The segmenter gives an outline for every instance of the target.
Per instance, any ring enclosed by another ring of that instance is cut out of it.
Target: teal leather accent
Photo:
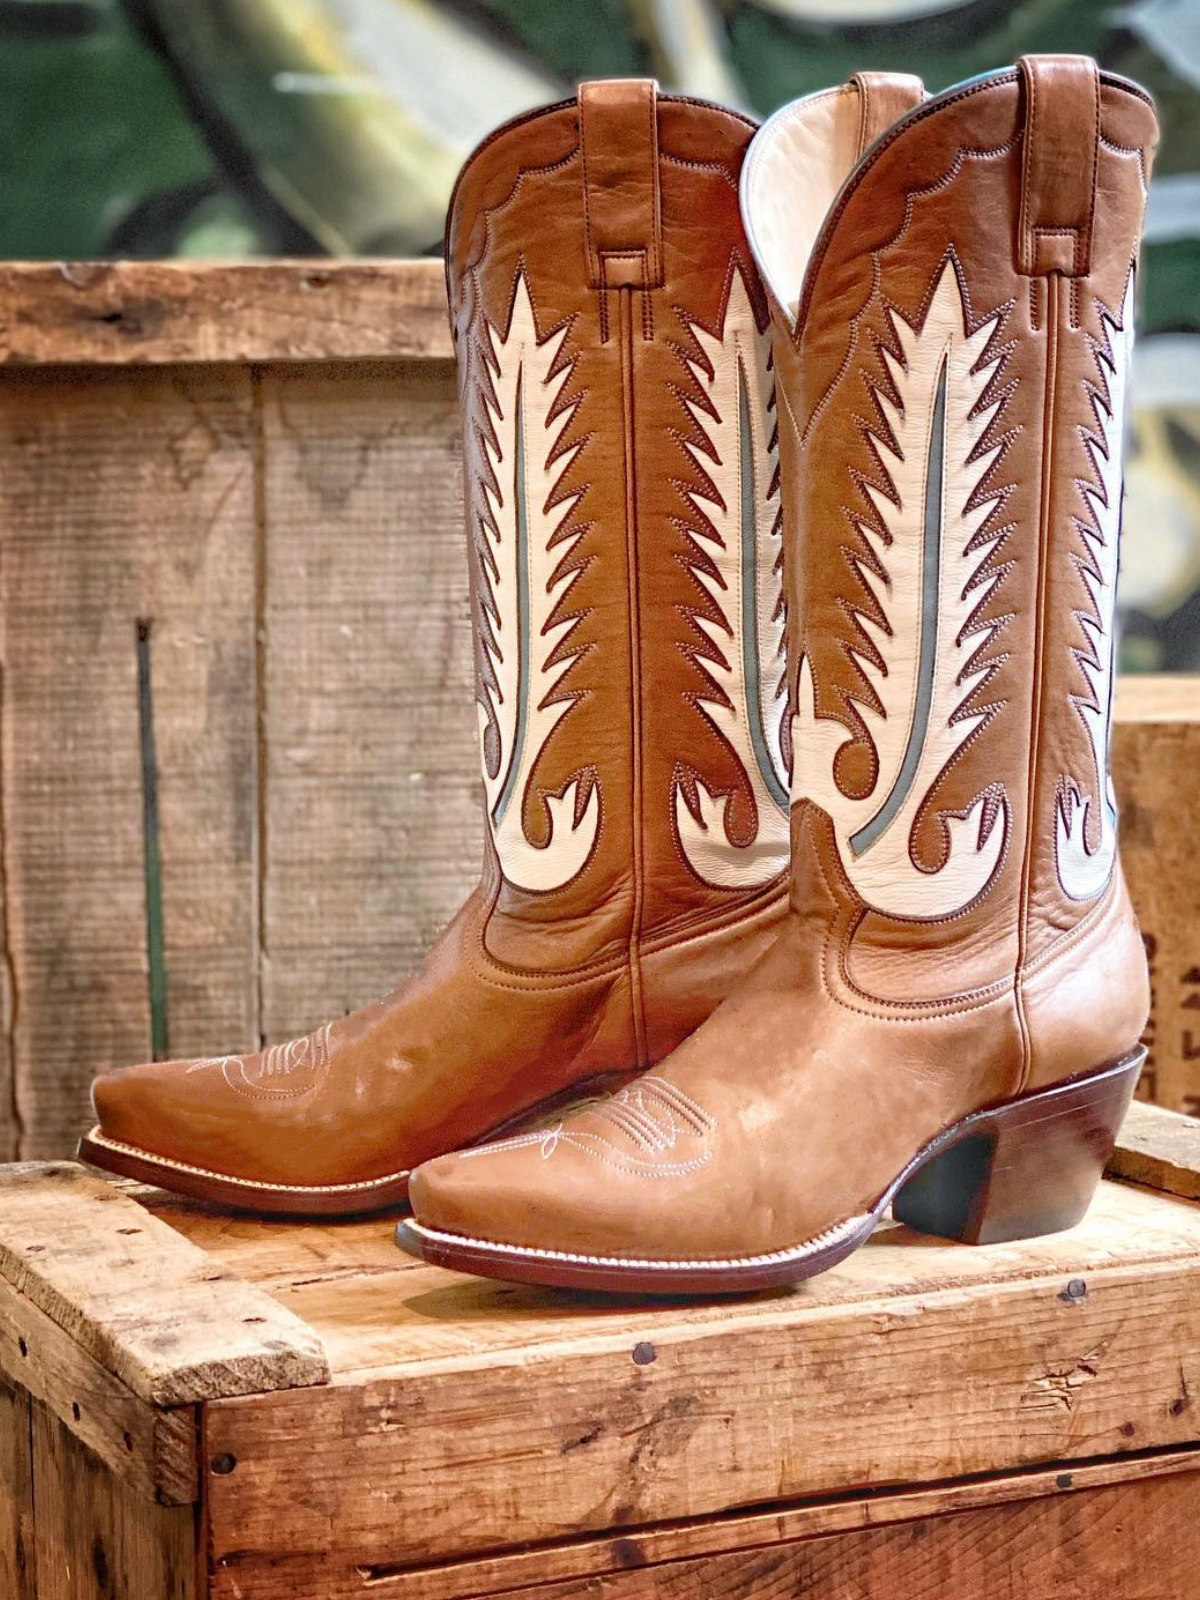
[[[862,856],[884,833],[906,801],[917,771],[928,727],[936,668],[943,517],[947,365],[942,360],[931,425],[925,483],[921,609],[918,676],[914,710],[903,760],[891,790],[880,809],[849,841],[855,856]]]
[[[740,511],[743,667],[747,698],[747,715],[752,746],[764,784],[781,812],[786,814],[789,808],[788,796],[778,778],[769,748],[762,710],[761,680],[762,672],[759,649],[757,512],[753,438],[748,389],[740,360],[738,366],[739,411]]]

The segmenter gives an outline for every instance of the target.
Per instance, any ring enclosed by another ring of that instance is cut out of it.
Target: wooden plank
[[[1195,868],[1194,841],[1200,834],[1200,788],[1194,779],[1200,764],[1200,677],[1147,677],[1118,680],[1113,741],[1113,777],[1121,808],[1121,854],[1146,944],[1152,979],[1152,1012],[1146,1040],[1150,1055],[1138,1090],[1141,1097],[1177,1110],[1200,1114],[1200,875]]]
[[[834,1499],[816,1499],[759,1511],[631,1530],[477,1560],[449,1561],[434,1567],[396,1569],[385,1563],[357,1566],[352,1551],[337,1552],[343,1566],[336,1575],[314,1574],[304,1558],[283,1561],[267,1574],[239,1572],[245,1592],[268,1597],[320,1592],[324,1600],[358,1600],[367,1584],[374,1600],[473,1600],[478,1597],[629,1595],[631,1600],[653,1595],[676,1600],[691,1594],[740,1596],[826,1594],[825,1582],[845,1582],[844,1570],[859,1571],[862,1532],[905,1527],[916,1540],[937,1537],[952,1522],[957,1530],[946,1547],[957,1552],[949,1584],[931,1588],[909,1577],[842,1591],[859,1600],[865,1595],[975,1596],[977,1581],[1011,1585],[978,1592],[1028,1600],[1028,1591],[1015,1581],[1028,1572],[1027,1565],[1002,1562],[988,1576],[970,1569],[979,1554],[979,1525],[961,1522],[963,1512],[1005,1513],[980,1520],[985,1527],[1007,1523],[1021,1542],[1042,1559],[1063,1528],[1095,1521],[1087,1507],[1055,1508],[1049,1501],[1092,1497],[1099,1487],[1125,1491],[1132,1520],[1145,1524],[1143,1488],[1167,1478],[1176,1479],[1176,1491],[1167,1501],[1174,1511],[1200,1488],[1198,1451],[1191,1449],[889,1491],[866,1490]],[[798,1582],[798,1564],[817,1554],[797,1547],[817,1538],[840,1553],[821,1583],[809,1588]],[[1085,1560],[1077,1579],[1095,1585],[1078,1591],[1088,1598],[1127,1591],[1104,1584],[1111,1541],[1100,1538],[1097,1559]],[[1152,1548],[1167,1528],[1154,1526],[1140,1550],[1152,1549],[1152,1570],[1163,1580],[1163,1550]],[[790,1575],[779,1587],[758,1588],[768,1556],[774,1571]],[[730,1588],[712,1588],[717,1579]]]
[[[481,832],[465,543],[462,531],[459,430],[452,368],[446,363],[272,369],[263,374],[266,570],[264,695],[266,743],[263,1023],[268,1038],[288,1037],[388,992],[413,966],[477,879]]]
[[[232,263],[181,261],[0,264],[0,364],[168,364],[180,362],[263,362],[415,357],[449,358],[452,353],[441,260],[393,261],[274,261]]]
[[[318,1336],[273,1299],[248,1285],[107,1182],[73,1163],[29,1163],[0,1168],[0,1276],[63,1330],[91,1357],[142,1399],[159,1406],[180,1406],[213,1397],[325,1382],[329,1368]]]
[[[202,1600],[205,1586],[196,1551],[196,1518],[192,1507],[160,1507],[139,1498],[52,1415],[36,1402],[33,1407],[33,1442],[37,1600]]]
[[[32,1436],[31,1403],[28,1394],[0,1381],[0,1595],[6,1600],[37,1600],[35,1544],[33,1526]]]
[[[318,1572],[329,1548],[350,1549],[362,1565],[414,1566],[483,1551],[725,1510],[734,1505],[842,1491],[850,1484],[910,1483],[1194,1441],[1194,1395],[1200,1391],[1200,1299],[1195,1292],[1200,1210],[1127,1185],[1107,1184],[1087,1220],[1068,1235],[970,1251],[890,1228],[839,1268],[788,1293],[730,1304],[643,1308],[465,1280],[427,1267],[272,1289],[328,1341],[336,1380],[327,1388],[208,1405],[204,1462],[233,1469],[207,1475],[214,1560],[231,1564],[214,1593],[234,1595],[239,1564],[269,1566],[268,1557],[310,1558]],[[308,1464],[305,1494],[295,1494],[293,1465],[302,1452]]]
[[[0,725],[0,1162],[13,1161],[19,1154],[19,1114],[13,1056],[13,1039],[14,1021],[11,946],[8,932],[7,885],[3,846],[4,825],[3,814],[2,725]],[[3,689],[0,683],[0,720],[3,714]],[[0,584],[3,576],[3,555],[0,551]],[[3,657],[0,653],[0,671],[3,671]]]
[[[1110,1175],[1127,1179],[1187,1199],[1200,1199],[1200,1120],[1158,1107],[1135,1102],[1129,1109],[1117,1145],[1108,1168]]]
[[[154,704],[166,987],[166,1048],[204,1051],[257,1030],[254,830],[255,654],[253,434],[249,376],[232,370],[187,368],[137,374],[80,370],[0,373],[0,663],[0,816],[5,834],[7,962],[14,991],[14,1110],[23,1156],[68,1154],[89,1118],[88,1087],[96,1070],[149,1057],[153,1047],[145,808],[141,738],[147,705]],[[138,622],[150,625],[143,656],[151,675],[148,696],[139,683]]]
[[[198,1489],[195,1407],[161,1409],[138,1396],[77,1343],[75,1338],[12,1286],[0,1280],[0,1371],[32,1398],[42,1403],[119,1477],[145,1498],[169,1505],[195,1502]]]
[[[826,1600],[862,1600],[866,1596],[919,1596],[928,1600],[1095,1600],[1099,1596],[1119,1596],[1121,1600],[1197,1600],[1200,1595],[1200,1536],[1194,1515],[1200,1491],[1200,1473],[946,1515],[937,1515],[868,1530],[715,1555],[508,1591],[508,1600],[677,1600],[700,1594],[707,1600],[763,1600],[804,1595]],[[389,1595],[387,1584],[371,1594]]]
[[[152,1211],[207,1252],[213,1260],[257,1286],[301,1317],[321,1338],[336,1378],[415,1372],[424,1362],[533,1362],[568,1339],[585,1348],[593,1338],[611,1334],[615,1319],[630,1342],[652,1341],[664,1324],[664,1308],[656,1302],[615,1303],[600,1297],[564,1297],[444,1272],[395,1249],[390,1230],[374,1220],[290,1224],[233,1217],[146,1190]],[[1106,1183],[1081,1227],[1064,1234],[974,1250],[922,1238],[890,1223],[881,1227],[867,1247],[827,1274],[763,1302],[730,1299],[673,1303],[669,1323],[678,1332],[712,1333],[730,1323],[740,1327],[750,1305],[766,1313],[822,1315],[898,1293],[922,1295],[953,1285],[965,1293],[1038,1279],[1062,1284],[1100,1267],[1194,1259],[1197,1220],[1187,1206],[1122,1184]]]

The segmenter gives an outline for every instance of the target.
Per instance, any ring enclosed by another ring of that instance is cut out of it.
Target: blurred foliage
[[[144,43],[117,0],[5,0],[0,5],[0,156],[5,174],[5,203],[0,216],[0,254],[11,258],[82,257],[187,253],[193,214],[199,209],[204,236],[217,247],[213,253],[256,253],[273,249],[274,232],[261,227],[234,179],[220,170],[180,96],[170,67]]]
[[[666,87],[723,98],[760,113],[871,65],[913,71],[934,91],[1035,50],[1085,51],[1154,92],[1164,130],[1144,262],[1129,501],[1138,532],[1125,545],[1126,665],[1200,669],[1200,0],[626,0],[0,0],[0,152],[6,176],[0,255],[29,258],[179,255],[201,257],[318,253],[404,254],[436,250],[452,175],[474,143],[507,116],[571,92],[581,77],[654,73]]]

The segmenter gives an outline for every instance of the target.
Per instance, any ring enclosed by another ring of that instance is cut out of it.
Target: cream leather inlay
[[[1077,613],[1087,645],[1075,651],[1091,694],[1071,698],[1087,730],[1094,762],[1094,773],[1064,776],[1056,809],[1056,861],[1060,883],[1067,897],[1081,902],[1096,897],[1109,882],[1116,853],[1117,809],[1109,768],[1115,646],[1114,619],[1123,480],[1122,456],[1128,368],[1133,344],[1134,277],[1131,271],[1119,322],[1106,312],[1101,313],[1108,348],[1097,346],[1094,353],[1102,387],[1094,396],[1096,428],[1085,436],[1094,467],[1095,482],[1078,482],[1088,515],[1076,519],[1088,556],[1077,564],[1093,609]],[[1087,834],[1094,796],[1100,837],[1094,849],[1088,847]]]
[[[584,647],[568,645],[579,618],[565,614],[563,603],[579,575],[569,562],[583,529],[567,527],[582,490],[554,495],[582,445],[576,444],[553,456],[574,412],[573,402],[553,414],[574,367],[568,360],[556,371],[566,336],[566,328],[539,342],[531,299],[523,274],[518,277],[507,336],[485,322],[481,345],[493,380],[486,400],[495,436],[485,441],[495,480],[483,483],[482,637],[497,683],[486,685],[479,713],[481,744],[490,724],[498,733],[499,756],[492,771],[484,747],[483,764],[489,821],[503,876],[511,885],[535,893],[562,887],[582,869],[595,845],[600,819],[599,785],[592,779],[582,807],[579,776],[555,794],[533,789],[546,818],[547,843],[536,846],[525,832],[526,802],[545,743],[579,697],[561,689],[563,677]]]
[[[767,884],[784,870],[788,853],[787,777],[780,744],[785,706],[784,623],[777,457],[774,439],[769,339],[759,331],[742,276],[734,271],[720,338],[693,324],[693,334],[708,364],[691,358],[688,363],[707,403],[684,402],[705,443],[687,445],[704,486],[686,491],[698,514],[688,530],[712,568],[692,562],[691,569],[723,620],[697,615],[694,622],[713,644],[714,652],[696,658],[719,693],[696,699],[737,757],[754,803],[757,831],[749,843],[734,844],[727,825],[731,794],[713,792],[693,774],[698,815],[692,809],[681,785],[675,787],[675,819],[681,847],[696,874],[718,887],[745,889]]]
[[[869,553],[846,551],[888,627],[859,608],[854,618],[879,655],[851,648],[862,676],[878,698],[879,709],[864,695],[851,695],[876,750],[878,769],[873,791],[859,800],[843,795],[833,776],[838,750],[853,737],[841,721],[818,714],[811,658],[802,656],[793,731],[793,801],[809,798],[833,818],[842,867],[863,901],[884,914],[928,920],[956,914],[988,886],[1002,855],[1007,826],[1007,802],[995,788],[989,820],[986,791],[962,815],[941,814],[948,852],[938,871],[925,871],[911,856],[911,839],[916,820],[942,772],[991,716],[965,707],[992,670],[984,656],[1001,623],[975,620],[1003,577],[988,564],[1003,529],[986,527],[1001,494],[972,502],[975,491],[1000,454],[998,447],[975,453],[1004,401],[980,404],[1001,360],[979,366],[998,317],[968,335],[964,302],[953,262],[946,260],[920,330],[890,312],[901,361],[880,350],[901,399],[897,407],[877,384],[872,386],[895,443],[876,430],[870,435],[895,492],[863,483],[880,525],[853,518]]]
[[[790,323],[795,319],[809,257],[828,211],[856,160],[860,106],[858,91],[850,84],[810,95],[786,105],[765,122],[751,142],[743,167],[740,188],[743,219],[758,269]]]

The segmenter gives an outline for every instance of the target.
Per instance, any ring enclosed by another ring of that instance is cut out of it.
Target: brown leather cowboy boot
[[[537,1135],[435,1161],[414,1176],[407,1242],[428,1259],[512,1279],[664,1293],[749,1288],[810,1276],[857,1248],[889,1201],[898,1219],[950,1238],[984,1242],[1060,1230],[1084,1214],[1137,1078],[1148,1003],[1147,966],[1119,864],[1108,765],[1124,399],[1132,334],[1133,274],[1156,123],[1147,95],[1082,58],[1039,57],[941,94],[899,121],[856,166],[804,261],[815,227],[797,157],[820,121],[848,114],[817,98],[789,107],[757,136],[743,174],[743,209],[772,298],[778,358],[794,693],[793,886],[788,926],[765,960],[692,1038],[634,1087]]]
[[[451,202],[447,246],[448,282],[461,385],[483,771],[489,826],[482,882],[412,980],[392,995],[299,1041],[257,1052],[106,1072],[93,1089],[99,1127],[80,1146],[87,1161],[186,1193],[262,1211],[347,1212],[401,1201],[413,1164],[476,1139],[581,1087],[618,1083],[658,1060],[695,1029],[765,948],[785,913],[788,826],[781,541],[766,303],[739,219],[738,178],[754,125],[733,111],[657,93],[651,81],[585,84],[578,97],[501,127],[467,162]]]

